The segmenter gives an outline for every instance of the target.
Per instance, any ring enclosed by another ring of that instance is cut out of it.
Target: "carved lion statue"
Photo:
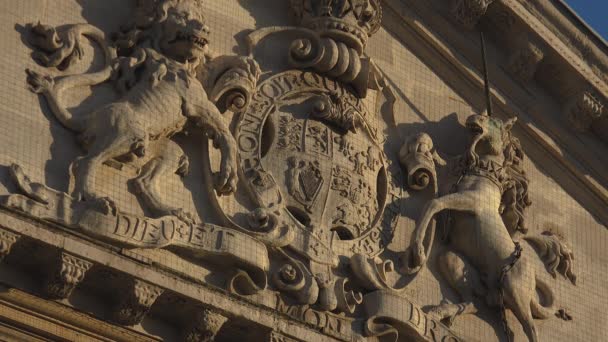
[[[188,169],[188,160],[181,148],[169,138],[184,130],[187,123],[194,124],[204,131],[221,153],[220,171],[215,180],[215,190],[220,194],[229,194],[235,191],[237,182],[236,147],[234,138],[216,105],[209,98],[196,73],[198,67],[208,63],[210,31],[207,27],[199,0],[138,0],[133,22],[117,35],[112,46],[107,43],[103,32],[88,24],[71,25],[61,33],[51,27],[38,24],[33,27],[30,43],[39,49],[33,55],[42,66],[66,69],[82,54],[80,47],[83,36],[100,45],[105,52],[105,66],[98,72],[55,78],[28,70],[28,82],[32,91],[44,95],[57,119],[67,128],[79,134],[79,140],[87,153],[71,164],[75,180],[75,194],[77,198],[99,205],[106,210],[117,210],[112,200],[101,195],[95,188],[98,170],[102,164],[114,159],[127,162],[150,153],[148,148],[150,141],[159,141],[160,149],[141,169],[134,185],[142,199],[156,215],[174,215],[186,221],[192,221],[192,216],[181,209],[171,207],[164,203],[157,183],[170,172],[185,175]],[[65,91],[71,88],[96,85],[113,79],[120,96],[117,100],[82,116],[72,116],[65,106]],[[221,62],[223,70],[240,69],[232,75],[250,75],[249,81],[255,83],[260,72],[254,60],[238,57]]]

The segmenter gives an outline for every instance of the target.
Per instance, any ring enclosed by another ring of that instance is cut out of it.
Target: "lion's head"
[[[116,44],[119,49],[119,55],[130,56],[135,48],[140,47],[152,48],[168,57],[181,62],[198,63],[204,60],[208,50],[210,30],[205,24],[205,19],[202,12],[202,5],[201,0],[137,0],[133,23],[117,35]]]

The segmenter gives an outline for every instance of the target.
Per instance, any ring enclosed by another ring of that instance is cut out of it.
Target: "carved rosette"
[[[20,237],[21,236],[17,234],[4,229],[0,229],[0,261],[2,261],[10,252],[12,247],[17,241]]]
[[[70,296],[75,287],[83,280],[87,272],[93,264],[90,262],[79,257],[63,252],[62,252],[58,263],[55,268],[55,270],[50,273],[45,284],[45,292],[48,297],[54,299],[64,299]]]
[[[285,263],[279,267],[278,271],[272,274],[271,279],[273,285],[280,291],[289,295],[301,304],[306,304],[310,305],[315,303],[319,298],[321,290],[317,280],[303,263],[291,257],[287,254],[283,252]],[[323,288],[325,296],[327,296],[327,289]]]
[[[210,342],[214,341],[217,334],[224,324],[227,322],[228,318],[214,310],[208,308],[204,308],[197,312],[193,318],[189,327],[185,328],[185,333],[184,340],[187,342]]]
[[[156,300],[164,291],[163,289],[159,287],[138,279],[134,279],[124,294],[122,299],[119,303],[114,311],[113,320],[118,323],[124,325],[135,325],[141,323],[152,306]]]

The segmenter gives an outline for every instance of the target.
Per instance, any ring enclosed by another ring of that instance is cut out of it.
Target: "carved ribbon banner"
[[[55,222],[68,227],[80,230],[106,241],[127,247],[156,249],[170,247],[181,250],[197,258],[203,258],[212,262],[221,260],[223,265],[231,264],[238,270],[230,285],[231,289],[237,293],[248,294],[262,290],[266,287],[266,273],[269,269],[269,261],[267,248],[263,243],[248,235],[232,229],[210,224],[189,224],[173,216],[164,216],[156,219],[144,217],[100,207],[92,206],[85,201],[76,201],[65,193],[54,190],[38,183],[31,183],[20,167],[12,164],[11,173],[23,194],[14,194],[0,198],[0,205],[23,212],[38,218]]]
[[[415,304],[405,298],[389,292],[381,291],[375,291],[364,296],[364,304],[365,310],[369,318],[366,322],[365,327],[366,335],[380,337],[386,341],[422,341],[445,342],[463,341],[441,323],[428,316]]]

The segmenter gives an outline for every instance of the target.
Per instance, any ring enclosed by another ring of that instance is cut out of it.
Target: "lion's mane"
[[[137,83],[138,70],[149,57],[145,51],[147,48],[161,53],[160,43],[163,36],[163,29],[161,24],[166,20],[170,9],[183,2],[192,2],[201,9],[198,13],[194,13],[201,21],[205,21],[202,11],[202,0],[137,0],[133,18],[129,24],[122,27],[120,31],[113,36],[114,44],[117,49],[117,59],[115,77],[116,85],[120,92],[125,92]],[[186,70],[193,75],[197,72],[195,70],[198,65],[191,65],[192,70]]]
[[[507,132],[503,138],[505,142],[505,147],[503,151],[505,159],[503,167],[507,174],[506,178],[503,182],[503,190],[501,208],[501,213],[504,222],[512,235],[516,230],[526,234],[527,230],[525,223],[525,211],[532,203],[529,197],[528,189],[529,185],[529,180],[523,167],[524,157],[524,153],[519,140],[513,136],[511,132]]]

